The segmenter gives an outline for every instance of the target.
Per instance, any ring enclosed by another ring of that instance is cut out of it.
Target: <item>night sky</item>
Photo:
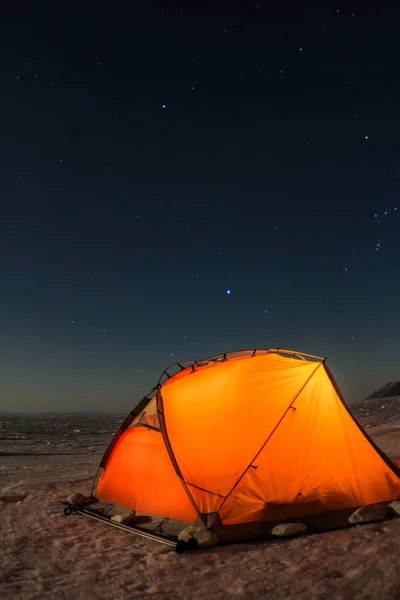
[[[58,7],[38,12],[37,4],[1,22],[0,169],[0,405],[3,410],[92,410],[127,411],[154,385],[164,368],[179,360],[192,360],[236,349],[282,347],[325,356],[348,401],[359,400],[389,380],[400,379],[400,86],[398,12],[381,8],[357,10],[345,1],[326,8],[301,8],[298,3],[259,0],[198,2],[107,1],[99,4],[83,1],[80,11]]]

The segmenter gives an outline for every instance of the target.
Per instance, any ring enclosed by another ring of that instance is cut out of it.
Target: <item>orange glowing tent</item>
[[[296,521],[306,523],[309,530],[317,531],[348,524],[348,515],[361,506],[390,502],[400,498],[400,471],[374,443],[357,423],[345,403],[324,359],[300,353],[273,349],[228,353],[202,361],[175,365],[164,372],[157,386],[132,411],[116,432],[100,464],[102,472],[97,484],[97,500],[127,508],[138,513],[161,516],[166,524],[166,519],[179,521],[180,525],[197,523],[217,532],[219,540],[251,539],[268,536],[275,524]]]

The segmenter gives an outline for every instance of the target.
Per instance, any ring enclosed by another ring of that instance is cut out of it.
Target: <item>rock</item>
[[[305,524],[299,523],[283,523],[285,524],[280,524],[276,526],[272,529],[272,535],[281,537],[299,535],[304,533],[308,530]]]
[[[85,502],[90,498],[80,493],[76,493],[68,497],[67,500],[70,504],[76,505],[80,505],[85,503]]]
[[[177,554],[182,554],[188,551],[189,549],[188,544],[186,541],[182,540],[178,540],[178,541],[175,548]]]
[[[400,516],[400,500],[395,500],[389,504],[389,509],[397,515]]]
[[[372,505],[364,506],[358,509],[349,517],[348,521],[352,524],[365,523],[382,520],[384,519],[387,513],[387,506],[385,505],[375,504],[377,505]]]
[[[187,542],[183,540],[182,539],[177,541],[176,547],[176,551],[178,554],[182,554],[188,551],[198,550],[199,546],[199,545],[197,541],[194,537],[191,537]]]
[[[111,521],[130,526],[132,525],[136,525],[137,521],[136,513],[134,511],[133,513],[127,514],[119,514],[115,515],[110,519]]]
[[[199,548],[207,547],[215,545],[219,541],[215,533],[209,530],[204,527],[199,527],[191,525],[181,531],[178,537],[178,540],[188,543],[190,542],[189,546],[194,549],[195,545],[196,541]]]

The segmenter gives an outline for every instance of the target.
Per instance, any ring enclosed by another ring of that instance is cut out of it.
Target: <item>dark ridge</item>
[[[387,398],[400,397],[400,380],[395,382],[390,382],[386,384],[382,387],[375,391],[369,396],[365,399],[368,400],[383,399]]]

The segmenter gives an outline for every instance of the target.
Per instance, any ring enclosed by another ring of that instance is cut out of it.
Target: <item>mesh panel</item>
[[[136,427],[140,426],[147,427],[151,427],[160,430],[160,425],[157,410],[157,402],[156,396],[151,399],[143,411],[135,418],[130,427]]]

